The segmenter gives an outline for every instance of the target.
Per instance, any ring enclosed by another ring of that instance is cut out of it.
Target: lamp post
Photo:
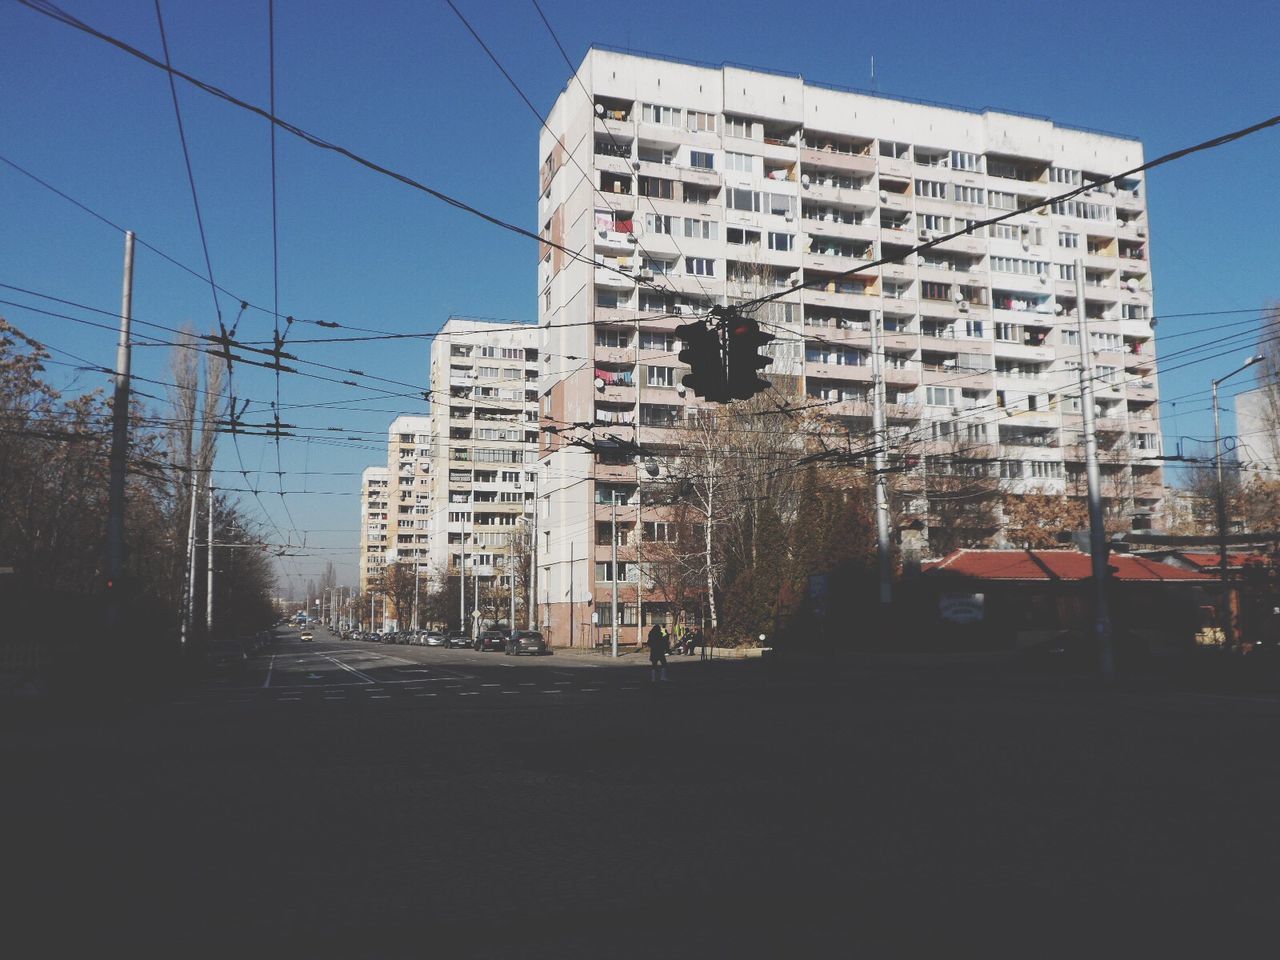
[[[1216,477],[1216,506],[1219,548],[1220,589],[1223,608],[1223,631],[1224,647],[1229,648],[1234,640],[1231,619],[1230,601],[1228,591],[1227,546],[1227,511],[1221,457],[1220,418],[1218,398],[1218,388],[1221,383],[1264,359],[1263,355],[1257,354],[1248,359],[1239,367],[1222,377],[1211,381],[1215,447],[1214,458]]]

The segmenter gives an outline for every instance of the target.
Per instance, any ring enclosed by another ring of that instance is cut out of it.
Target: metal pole
[[[617,658],[618,654],[618,628],[619,624],[618,607],[618,572],[617,549],[618,540],[617,529],[617,489],[612,489],[611,494],[612,508],[611,531],[611,570],[612,578],[611,645],[612,657]]]
[[[887,490],[887,434],[885,422],[885,394],[884,359],[882,333],[882,312],[872,310],[873,410],[873,426],[875,450],[874,462],[875,472],[874,485],[876,505],[877,531],[877,548],[879,564],[880,594],[880,604],[890,604],[892,597],[890,543],[890,520]]]
[[[374,613],[374,608],[376,593],[371,590],[369,598],[370,602],[369,627],[369,632],[371,633],[375,632],[374,627],[375,622]]]
[[[1084,286],[1085,270],[1083,260],[1075,259],[1075,278],[1077,321],[1081,371],[1081,403],[1083,419],[1090,526],[1091,566],[1095,592],[1095,611],[1094,630],[1099,652],[1099,664],[1103,680],[1109,683],[1114,677],[1114,663],[1107,586],[1106,536],[1103,516],[1095,425],[1092,354],[1088,335]]]
[[[539,507],[538,492],[538,483],[539,471],[535,469],[534,482],[533,516],[531,526],[530,555],[529,590],[529,608],[527,612],[528,630],[538,630],[537,611],[537,564],[538,542],[538,511]]]
[[[131,352],[130,337],[134,242],[134,233],[126,230],[120,322],[113,400],[113,428],[110,454],[109,497],[106,540],[107,600],[105,613],[108,627],[114,628],[120,620],[120,592],[123,573],[125,489],[129,435],[128,427]]]
[[[574,593],[574,577],[575,547],[574,542],[570,539],[569,584],[569,645],[572,649],[574,645],[574,621],[576,617],[576,611]]]
[[[207,568],[206,599],[206,637],[212,637],[213,618],[214,554],[214,491],[212,479],[212,463],[211,461],[207,487],[208,508]]]
[[[515,557],[514,553],[515,535],[511,534],[509,538],[509,544],[507,560],[507,567],[509,575],[510,587],[509,631],[515,631],[516,582],[515,577]]]
[[[420,564],[416,556],[417,549],[415,545],[415,563],[414,567],[415,575],[414,606],[412,620],[412,630],[419,630],[419,618],[418,614],[419,608],[419,592],[420,570]]]
[[[460,612],[459,632],[470,634],[467,625],[466,588],[466,525],[464,520],[461,524],[462,528],[461,535],[461,550],[459,562],[460,596]]]
[[[195,555],[199,483],[193,466],[190,482],[191,492],[185,568],[186,580],[180,634],[180,642],[184,647],[192,632],[194,620],[194,594],[196,573],[195,566]]]

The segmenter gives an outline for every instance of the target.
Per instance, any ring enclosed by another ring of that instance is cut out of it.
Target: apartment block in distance
[[[359,541],[359,561],[358,578],[360,594],[364,594],[380,575],[386,562],[386,554],[388,547],[388,495],[389,473],[386,467],[372,466],[364,469],[362,473],[360,500],[361,519]]]
[[[1145,179],[1137,177],[1051,205],[1049,197],[1141,164],[1143,147],[1134,139],[1056,124],[1044,118],[918,103],[810,83],[798,76],[685,63],[593,48],[559,96],[540,139],[539,224],[545,241],[538,271],[539,318],[545,353],[542,416],[558,433],[543,433],[539,518],[554,519],[556,534],[540,545],[538,601],[556,644],[591,642],[594,621],[609,624],[613,579],[618,578],[624,641],[641,635],[645,621],[673,614],[639,589],[645,533],[662,534],[660,508],[643,505],[647,472],[625,454],[625,442],[660,450],[693,398],[682,394],[673,330],[689,314],[779,291],[785,294],[757,314],[779,337],[770,374],[853,430],[870,430],[872,322],[883,322],[889,425],[897,455],[946,470],[946,450],[961,442],[990,452],[985,466],[1007,492],[1085,495],[1077,312],[1085,314],[1097,382],[1096,401],[1105,499],[1112,516],[1139,527],[1152,525],[1163,497]],[[916,254],[914,245],[1025,205],[1033,211]],[[616,500],[624,533],[616,571],[609,561],[609,536],[598,536]],[[895,253],[905,259],[851,278],[845,272]],[[1084,303],[1076,302],[1075,260],[1083,261]],[[551,244],[582,253],[585,263]]]
[[[535,325],[450,317],[432,342],[430,378],[434,399],[431,418],[433,488],[429,504],[422,508],[429,537],[429,566],[434,575],[445,570],[453,577],[465,568],[472,599],[476,587],[509,587],[509,560],[517,543],[527,541],[536,481],[539,364],[538,331]],[[525,615],[517,611],[517,622],[523,624]]]

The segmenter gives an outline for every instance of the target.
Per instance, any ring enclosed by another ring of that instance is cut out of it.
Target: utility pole
[[[890,520],[887,490],[887,450],[888,438],[885,419],[885,389],[882,311],[872,311],[872,371],[874,454],[874,486],[876,506],[877,536],[881,605],[888,605],[892,599],[890,543]]]
[[[516,584],[514,547],[515,543],[515,534],[510,534],[509,539],[507,566],[510,583],[509,631],[515,631]]]
[[[120,597],[123,573],[125,490],[129,436],[128,429],[131,351],[130,338],[134,240],[134,232],[126,231],[125,242],[122,295],[113,400],[113,428],[110,455],[109,499],[106,544],[107,602],[105,614],[108,628],[115,628],[119,623],[121,611]]]
[[[611,637],[611,650],[613,659],[618,657],[618,627],[619,623],[618,608],[618,571],[617,548],[618,544],[617,523],[617,488],[612,488],[611,493],[612,510],[611,529],[611,557],[612,603],[611,618],[612,622]]]
[[[375,632],[374,627],[375,621],[374,617],[375,591],[370,590],[370,595],[369,632],[371,633]]]
[[[1216,512],[1219,546],[1219,569],[1224,649],[1230,649],[1234,642],[1234,636],[1229,589],[1227,539],[1228,516],[1222,468],[1218,390],[1219,385],[1230,377],[1265,359],[1263,355],[1257,354],[1247,360],[1243,365],[1220,378],[1212,380],[1212,406],[1214,422],[1214,460],[1216,475]]]
[[[419,630],[419,618],[418,614],[419,608],[420,563],[416,555],[417,549],[415,545],[415,558],[414,571],[415,575],[414,606],[412,620],[412,630]]]
[[[533,630],[539,629],[537,618],[537,563],[538,541],[538,512],[539,508],[538,491],[538,479],[539,473],[535,468],[534,477],[534,487],[533,514],[531,526],[529,588],[528,629]]]
[[[185,592],[180,630],[180,644],[184,647],[190,637],[194,621],[194,594],[196,575],[195,556],[199,485],[193,457],[190,480],[191,494],[186,552],[185,581]]]
[[[207,572],[206,595],[206,642],[212,636],[213,616],[214,558],[214,491],[212,479],[212,461],[211,459],[207,488],[208,510],[207,537]]]
[[[1085,269],[1082,259],[1076,258],[1075,265],[1076,309],[1080,357],[1081,399],[1084,433],[1090,528],[1091,567],[1095,591],[1095,609],[1094,630],[1099,652],[1102,679],[1108,683],[1114,679],[1114,662],[1107,588],[1107,558],[1095,426],[1092,353],[1087,327],[1086,306],[1084,287]]]
[[[464,520],[462,524],[461,541],[461,551],[459,563],[460,595],[460,631],[469,635],[467,620],[466,591],[466,529]]]

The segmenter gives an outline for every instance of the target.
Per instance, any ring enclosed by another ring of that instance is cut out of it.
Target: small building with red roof
[[[934,621],[941,633],[954,632],[957,640],[985,638],[985,646],[1017,647],[1038,644],[1067,631],[1085,635],[1091,631],[1093,600],[1091,556],[1074,549],[960,549],[942,559],[924,564],[919,580]],[[1107,567],[1113,631],[1143,638],[1149,647],[1191,644],[1196,633],[1212,619],[1212,600],[1206,588],[1213,588],[1216,579],[1209,573],[1122,552],[1109,555]]]

